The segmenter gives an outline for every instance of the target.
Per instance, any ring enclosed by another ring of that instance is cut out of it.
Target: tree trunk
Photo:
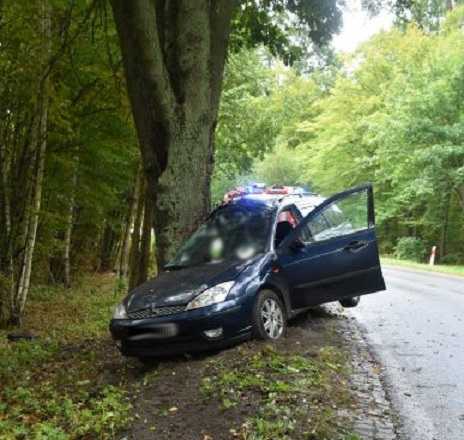
[[[462,211],[464,212],[464,185],[463,183],[460,187],[454,188],[456,193],[459,205]]]
[[[139,171],[139,185],[138,194],[139,194],[137,207],[131,241],[130,261],[129,282],[129,290],[131,290],[138,285],[139,273],[140,248],[140,244],[142,221],[145,201],[142,195],[145,191],[146,181],[142,170]]]
[[[157,263],[160,268],[171,258],[180,245],[206,215],[210,208],[210,187],[214,150],[214,135],[234,2],[230,0],[179,0],[172,2],[164,0],[111,0],[122,51],[129,95],[140,144],[146,176],[154,197],[154,225],[157,241]]]
[[[71,252],[71,243],[73,223],[74,213],[75,191],[77,184],[78,158],[77,156],[75,159],[75,165],[72,173],[71,182],[71,193],[68,210],[67,221],[67,225],[65,233],[64,248],[64,281],[65,287],[70,288],[71,286],[71,260],[70,256]]]
[[[157,261],[162,268],[175,253],[179,246],[204,219],[210,210],[210,188],[213,160],[213,138],[212,128],[209,122],[196,121],[188,124],[189,126],[179,127],[179,132],[175,134],[168,148],[170,152],[167,168],[161,175],[155,187],[156,195],[155,199],[154,224],[157,237]]]
[[[129,258],[130,246],[131,229],[134,223],[136,211],[138,205],[140,185],[140,179],[143,177],[141,172],[137,169],[136,174],[127,216],[121,250],[119,270],[119,276],[124,277],[127,275]]]
[[[116,265],[117,256],[118,248],[118,244],[120,240],[120,236],[118,232],[114,228],[112,224],[111,218],[107,218],[104,225],[103,232],[101,239],[100,266],[99,270],[103,272],[109,271],[114,269]],[[108,216],[114,215],[116,213],[109,213]]]
[[[20,325],[29,289],[32,264],[36,241],[37,230],[41,204],[42,191],[45,161],[46,142],[46,135],[48,116],[48,97],[44,96],[41,104],[40,129],[40,139],[37,154],[37,166],[30,218],[28,224],[27,239],[24,254],[24,259],[19,278],[17,290],[13,301],[11,313],[11,323],[14,325]]]
[[[154,201],[151,187],[146,184],[145,193],[144,213],[142,235],[140,246],[140,250],[139,255],[137,285],[139,285],[146,281],[148,277],[151,253],[151,244],[153,224],[153,210],[154,208],[153,203]]]
[[[442,222],[440,230],[440,236],[439,255],[440,261],[446,255],[447,239],[449,219],[449,213],[451,205],[451,188],[448,186],[445,193],[442,197],[443,202],[442,217]]]
[[[25,306],[29,288],[33,257],[35,248],[38,223],[41,205],[43,180],[45,164],[45,155],[47,143],[48,112],[49,98],[49,84],[50,78],[44,63],[44,77],[40,80],[37,111],[38,125],[38,141],[36,153],[36,162],[35,179],[32,197],[32,203],[29,220],[27,223],[28,228],[26,238],[23,263],[20,269],[17,287],[12,300],[10,316],[10,324],[15,325],[20,325]],[[42,28],[45,39],[46,49],[44,52],[44,56],[47,61],[50,53],[50,43],[51,27],[50,14],[48,0],[44,0],[43,5]]]
[[[445,0],[445,7],[447,11],[451,11],[453,9],[454,5],[453,2],[454,4],[453,0]]]
[[[0,143],[0,324],[6,321],[7,309],[7,304],[11,296],[13,285],[13,270],[11,234],[11,219],[10,202],[8,192],[8,172],[7,165],[8,163],[6,145]]]

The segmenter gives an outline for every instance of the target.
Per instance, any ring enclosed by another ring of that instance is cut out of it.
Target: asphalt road
[[[358,307],[350,310],[364,330],[382,365],[389,395],[400,416],[400,438],[407,440],[464,440],[464,397],[464,278],[388,266],[383,268],[387,291],[363,297]]]

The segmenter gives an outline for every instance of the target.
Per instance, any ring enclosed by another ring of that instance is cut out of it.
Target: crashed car
[[[384,290],[385,285],[380,266],[374,219],[373,189],[371,184],[365,184],[325,199],[316,194],[276,195],[265,194],[244,196],[218,207],[181,248],[175,258],[166,265],[164,272],[133,290],[117,308],[110,323],[112,337],[123,355],[136,357],[143,360],[162,355],[182,353],[227,346],[252,337],[275,340],[284,336],[288,320],[299,312],[323,303],[338,301],[345,307],[356,306],[361,295]]]

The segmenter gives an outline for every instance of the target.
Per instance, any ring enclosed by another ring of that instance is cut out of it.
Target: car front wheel
[[[356,307],[359,304],[360,300],[360,296],[353,296],[355,297],[344,298],[339,301],[342,306],[346,308]]]
[[[262,290],[259,294],[253,313],[253,334],[256,339],[266,339],[275,340],[280,338],[285,334],[286,328],[286,316],[284,307],[279,297],[273,291],[267,290]]]

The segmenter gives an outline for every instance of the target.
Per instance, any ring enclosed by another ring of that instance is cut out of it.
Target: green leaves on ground
[[[280,351],[270,344],[260,349],[252,351],[246,347],[238,347],[237,361],[233,364],[223,365],[220,360],[210,360],[200,389],[206,401],[216,400],[225,411],[239,406],[250,405],[254,408],[259,408],[257,412],[249,417],[241,426],[232,428],[230,432],[238,438],[259,440],[272,438],[287,439],[303,435],[307,438],[325,438],[336,432],[343,432],[340,415],[335,410],[349,401],[349,396],[344,386],[345,375],[349,372],[346,353],[334,347],[325,347],[314,353],[291,354]]]
[[[130,423],[131,406],[124,385],[126,374],[126,364],[107,339],[107,329],[108,317],[122,296],[114,290],[114,281],[107,276],[84,280],[81,286],[67,291],[63,289],[34,289],[30,304],[31,312],[23,330],[40,336],[38,340],[7,343],[6,332],[0,332],[0,375],[2,383],[0,390],[0,438],[7,440],[36,439],[65,440],[84,438],[113,439],[116,431]],[[113,381],[109,380],[109,371],[118,372]]]

